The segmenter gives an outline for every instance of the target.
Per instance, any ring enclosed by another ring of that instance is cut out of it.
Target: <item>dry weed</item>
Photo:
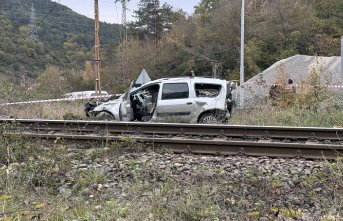
[[[87,101],[75,101],[71,102],[47,103],[32,104],[5,106],[0,106],[0,116],[7,117],[15,118],[46,119],[64,119],[66,115],[73,116],[79,119],[85,118],[84,107],[84,103]]]

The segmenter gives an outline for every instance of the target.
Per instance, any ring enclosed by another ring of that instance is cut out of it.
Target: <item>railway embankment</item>
[[[0,172],[0,202],[2,209],[0,217],[28,219],[39,217],[44,220],[75,220],[79,219],[96,220],[340,220],[342,205],[343,166],[341,161],[307,160],[303,159],[210,155],[174,154],[167,149],[154,149],[128,138],[124,142],[109,144],[105,147],[86,149],[74,148],[60,144],[57,139],[54,144],[34,141],[12,140],[8,142],[2,139],[2,145],[7,148],[2,149]]]

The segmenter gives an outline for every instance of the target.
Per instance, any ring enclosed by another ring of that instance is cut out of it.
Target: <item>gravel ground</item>
[[[13,190],[9,190],[1,186],[0,195],[23,191],[15,207],[27,207],[31,201],[36,202],[56,196],[62,203],[59,210],[55,205],[49,204],[51,210],[58,214],[60,210],[64,211],[62,217],[68,220],[75,220],[75,212],[71,213],[67,211],[76,211],[77,205],[90,206],[86,209],[91,214],[110,214],[100,219],[95,218],[87,220],[108,220],[108,217],[117,216],[114,220],[273,220],[320,220],[324,221],[335,220],[341,220],[343,206],[343,166],[341,160],[331,162],[300,159],[211,155],[175,154],[166,149],[148,150],[136,143],[127,141],[129,147],[124,150],[115,145],[108,148],[100,148],[83,150],[67,148],[37,147],[21,155],[16,155],[17,159],[21,159],[23,163],[14,163],[9,166],[0,164],[0,171],[7,171],[0,176],[14,182]],[[102,208],[111,210],[121,208],[120,212],[116,213],[98,210]],[[7,184],[0,180],[3,186]],[[64,210],[64,208],[76,208]],[[9,175],[13,176],[10,180]]]
[[[71,161],[72,166],[71,170],[65,173],[65,179],[59,190],[59,194],[72,195],[72,189],[76,186],[75,178],[80,172],[95,171],[105,175],[101,182],[94,184],[92,188],[85,188],[81,191],[90,201],[97,193],[109,199],[116,198],[124,199],[129,198],[130,187],[134,183],[140,182],[155,183],[175,182],[181,185],[184,189],[180,191],[186,194],[194,187],[201,187],[211,185],[209,196],[216,205],[221,219],[234,220],[238,219],[279,220],[319,220],[330,217],[334,220],[340,220],[339,216],[342,209],[342,188],[342,179],[330,162],[305,160],[306,159],[285,159],[262,157],[218,156],[179,154],[149,152],[147,153],[127,153],[117,157],[109,157],[90,159],[76,159]],[[151,190],[139,194],[149,196]],[[144,200],[136,204],[145,204]]]

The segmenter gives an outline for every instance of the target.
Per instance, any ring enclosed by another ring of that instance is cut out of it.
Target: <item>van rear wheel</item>
[[[103,112],[99,112],[95,117],[95,119],[100,120],[115,120],[114,116],[110,113],[105,111],[101,111]]]
[[[213,113],[207,113],[203,114],[200,118],[198,123],[205,124],[215,124],[222,123],[222,119],[217,115]]]

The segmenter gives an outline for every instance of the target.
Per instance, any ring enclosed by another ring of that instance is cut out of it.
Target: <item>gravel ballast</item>
[[[93,189],[86,190],[90,201],[94,196],[94,189],[98,189],[97,194],[101,194],[106,198],[118,198],[125,201],[130,199],[129,193],[133,183],[147,183],[151,184],[173,182],[180,185],[180,193],[186,194],[192,191],[193,186],[200,190],[205,189],[211,192],[207,195],[216,206],[220,219],[244,219],[248,218],[264,220],[278,220],[318,220],[324,217],[337,217],[342,207],[342,200],[339,194],[342,178],[337,176],[337,172],[328,161],[314,161],[302,159],[288,159],[261,157],[197,155],[148,152],[149,153],[129,153],[113,158],[109,157],[84,160],[73,160],[71,170],[66,173],[68,178],[60,188],[60,194],[71,191],[75,185],[75,174],[88,171],[97,171],[104,175],[104,179],[95,185]],[[148,196],[157,189],[139,193]],[[173,205],[173,198],[169,203]],[[145,201],[140,202],[144,205]]]
[[[69,220],[80,219],[80,206],[90,220],[108,220],[110,216],[115,220],[311,220],[341,220],[343,185],[342,173],[343,169],[341,161],[327,161],[281,158],[210,155],[174,154],[165,149],[152,151],[144,148],[133,142],[128,149],[100,148],[83,150],[66,148],[64,150],[47,148],[43,151],[32,151],[33,156],[23,155],[22,163],[0,164],[1,185],[0,196],[12,196],[18,199],[17,206],[24,208],[29,207],[31,201],[36,202],[53,197],[59,204],[50,204],[50,212],[41,212],[47,216],[57,215],[49,220],[60,218]],[[9,182],[17,184],[8,190]],[[38,213],[36,209],[32,213]]]

